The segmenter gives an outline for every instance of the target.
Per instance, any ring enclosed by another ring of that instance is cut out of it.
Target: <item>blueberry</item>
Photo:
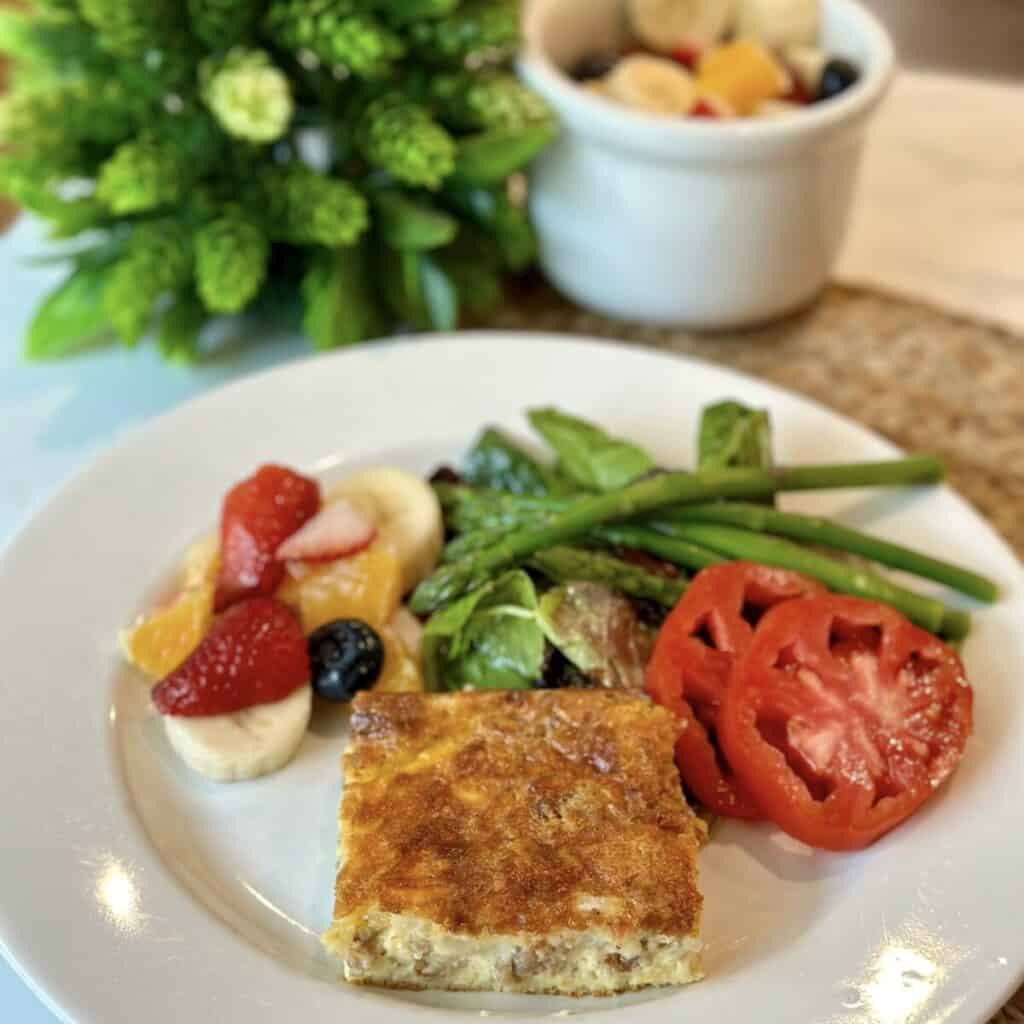
[[[583,57],[574,65],[570,73],[572,78],[579,82],[602,78],[613,69],[618,60],[617,56],[606,54],[592,54]]]
[[[824,66],[819,84],[818,93],[816,99],[820,101],[830,99],[838,95],[856,83],[860,76],[859,69],[850,61],[840,58],[832,58]]]
[[[315,693],[326,700],[337,703],[349,702],[360,690],[370,688],[380,675],[384,654],[381,638],[369,625],[359,619],[337,619],[322,625],[310,635],[308,642],[313,688]]]

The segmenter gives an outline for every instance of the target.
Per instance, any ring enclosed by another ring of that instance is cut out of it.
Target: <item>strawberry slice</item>
[[[277,548],[276,556],[279,561],[306,561],[319,562],[328,561],[356,553],[368,547],[377,535],[376,527],[351,501],[341,498],[324,507]]]
[[[152,689],[152,701],[162,714],[188,717],[209,716],[235,712],[255,705],[280,701],[311,679],[306,640],[299,623],[288,608],[272,598],[254,597],[237,603],[217,619],[195,651],[178,667]]]
[[[670,54],[670,58],[688,70],[695,72],[699,64],[703,52],[702,49],[694,45],[684,44],[675,48]]]
[[[277,550],[284,541],[318,512],[320,501],[318,483],[282,466],[264,465],[257,473],[236,485],[227,495],[223,505],[220,530],[221,544],[221,564],[217,581],[215,608],[219,612],[242,598],[273,593],[284,578],[284,567],[276,558]]]

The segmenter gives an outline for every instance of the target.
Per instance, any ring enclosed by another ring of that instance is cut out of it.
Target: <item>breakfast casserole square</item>
[[[583,996],[691,982],[701,976],[696,854],[705,827],[684,802],[673,758],[675,728],[668,713],[645,698],[621,692],[569,689],[554,691],[498,691],[441,695],[361,693],[355,700],[344,774],[334,918],[323,944],[340,958],[347,981],[393,987],[512,991]]]

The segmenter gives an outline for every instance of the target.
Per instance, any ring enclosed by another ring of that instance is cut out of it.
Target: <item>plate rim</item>
[[[753,385],[757,390],[787,402],[793,401],[869,439],[875,446],[896,454],[902,450],[875,430],[809,396],[699,356],[603,337],[523,330],[478,330],[472,331],[392,337],[345,350],[309,354],[275,367],[262,369],[217,386],[127,430],[87,458],[23,515],[21,522],[0,547],[0,586],[2,588],[15,554],[37,530],[45,530],[47,520],[75,496],[105,464],[144,447],[177,419],[202,413],[205,406],[223,402],[228,394],[247,389],[268,378],[307,374],[310,366],[325,361],[340,361],[366,355],[370,349],[422,350],[425,346],[462,345],[484,342],[517,346],[527,344],[577,349],[581,352],[597,347],[623,357],[697,365],[735,381],[738,386]],[[60,1020],[83,1022],[66,1008],[79,1001],[72,992],[61,992],[60,972],[31,971],[16,946],[7,938],[17,930],[4,911],[5,902],[0,902],[0,952],[42,1003]],[[945,480],[940,486],[982,524],[1008,565],[1008,574],[1024,578],[1024,567],[1000,532]],[[1024,980],[1024,944],[1016,974],[990,988],[984,1015],[996,1012]],[[158,863],[160,859],[130,807],[122,806],[119,811],[127,816]],[[436,1014],[408,1005],[405,1010],[425,1020]],[[982,1021],[988,1017],[971,1013],[967,1019]],[[126,804],[125,794],[117,794],[117,802]],[[161,865],[176,886],[178,881]],[[40,980],[48,972],[53,980]],[[216,928],[226,927],[216,920]]]

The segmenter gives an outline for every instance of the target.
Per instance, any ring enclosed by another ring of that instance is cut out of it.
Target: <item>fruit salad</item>
[[[625,0],[631,43],[619,53],[586,54],[571,70],[572,77],[586,89],[609,100],[642,111],[662,115],[720,120],[751,117],[778,117],[836,97],[857,82],[861,72],[849,59],[827,53],[821,45],[820,0]]]
[[[437,497],[425,481],[398,468],[378,467],[359,471],[324,492],[317,481],[283,466],[266,465],[234,486],[224,498],[218,533],[196,543],[186,554],[176,594],[169,603],[150,612],[120,635],[123,654],[151,686],[151,698],[172,749],[195,771],[218,782],[251,779],[281,768],[294,757],[307,730],[316,700],[347,704],[359,690],[415,691],[424,689],[419,657],[420,624],[401,601],[434,567],[443,545],[443,521]]]

